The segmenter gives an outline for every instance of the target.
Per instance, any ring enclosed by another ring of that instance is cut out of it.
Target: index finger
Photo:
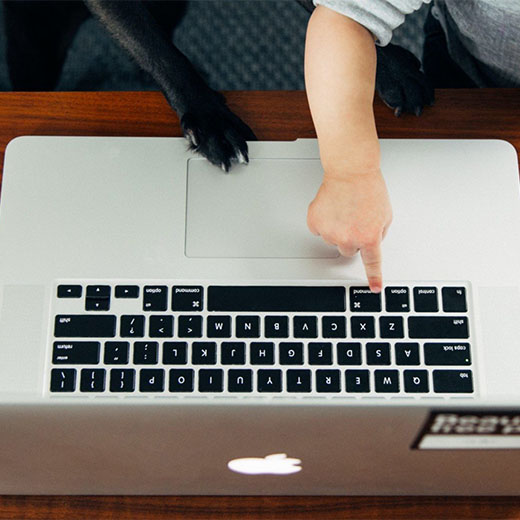
[[[380,243],[363,248],[360,252],[364,264],[369,286],[371,291],[377,293],[382,291],[382,276],[381,267],[382,263],[381,256],[381,250]]]

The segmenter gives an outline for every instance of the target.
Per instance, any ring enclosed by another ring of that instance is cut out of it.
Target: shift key
[[[87,337],[115,337],[116,331],[116,316],[112,315],[57,315],[55,319],[55,324],[54,337],[68,337],[72,338]]]
[[[428,316],[422,316],[418,317],[408,317],[409,337],[414,339],[427,338],[452,339],[468,338],[469,334],[468,321],[467,317],[450,317]]]

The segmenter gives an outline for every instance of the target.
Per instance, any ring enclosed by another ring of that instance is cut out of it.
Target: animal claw
[[[236,154],[237,159],[240,164],[247,164],[248,162],[248,158],[240,151],[238,151],[237,156]]]

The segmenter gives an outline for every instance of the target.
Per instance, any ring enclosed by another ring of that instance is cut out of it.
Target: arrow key
[[[189,338],[191,337],[198,338],[202,337],[202,317],[199,315],[188,316],[179,316],[178,336],[184,338]]]

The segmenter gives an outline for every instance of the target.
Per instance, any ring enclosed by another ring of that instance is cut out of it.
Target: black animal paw
[[[255,134],[241,119],[228,109],[224,103],[215,106],[200,108],[186,112],[181,119],[181,125],[184,135],[190,143],[190,148],[204,156],[212,163],[222,168],[225,172],[229,171],[233,162],[248,163],[248,151],[247,140],[256,140]]]
[[[418,116],[422,113],[423,107],[434,105],[434,90],[421,70],[421,62],[409,51],[396,45],[390,44],[384,47],[377,47],[377,60],[376,89],[382,99],[389,107],[393,109],[396,116],[400,116],[402,112],[414,113]]]

